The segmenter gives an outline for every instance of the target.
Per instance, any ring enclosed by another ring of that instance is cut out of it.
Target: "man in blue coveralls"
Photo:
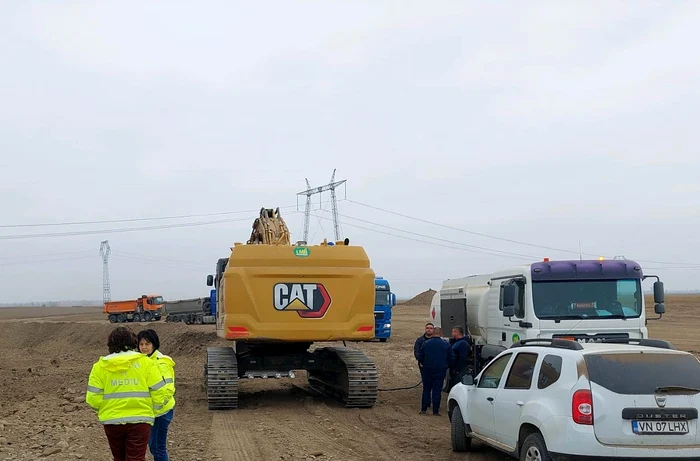
[[[464,329],[460,326],[455,326],[452,330],[452,338],[453,340],[451,346],[455,356],[455,360],[453,364],[450,368],[450,381],[447,389],[447,393],[453,387],[461,381],[467,369],[470,347],[468,339],[464,334]]]
[[[414,344],[414,357],[418,362],[421,379],[422,380],[424,379],[424,375],[422,365],[419,361],[419,353],[425,341],[432,337],[434,329],[434,325],[430,322],[425,324],[424,334],[417,338]]]
[[[429,406],[431,406],[431,395],[432,397],[432,409],[434,415],[439,416],[439,411],[441,399],[441,391],[446,375],[447,370],[454,364],[455,359],[455,355],[453,350],[449,343],[440,337],[431,337],[422,344],[418,353],[418,361],[422,369],[423,386],[421,410],[420,414],[425,415]]]

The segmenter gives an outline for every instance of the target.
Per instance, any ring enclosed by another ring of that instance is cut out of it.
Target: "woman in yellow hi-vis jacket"
[[[114,461],[144,461],[148,442],[156,411],[162,409],[169,397],[169,390],[158,368],[151,359],[138,352],[138,342],[136,334],[127,327],[117,327],[110,334],[108,340],[109,355],[100,358],[93,366],[89,376],[86,397],[86,403],[97,412],[98,419],[103,424]]]
[[[174,367],[175,363],[171,357],[163,354],[159,351],[160,343],[157,333],[153,329],[149,329],[138,332],[139,350],[143,353],[150,357],[157,365],[166,383],[170,398],[161,410],[155,412],[155,421],[151,433],[149,444],[150,451],[154,458],[154,461],[169,461],[166,444],[168,428],[173,418],[173,409],[175,405],[175,400],[173,396],[175,392],[175,378]]]

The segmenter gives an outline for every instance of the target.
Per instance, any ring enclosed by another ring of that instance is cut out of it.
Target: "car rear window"
[[[634,394],[643,395],[654,394],[657,387],[664,386],[679,386],[695,388],[700,388],[700,362],[693,355],[669,354],[650,352],[585,354],[585,360],[591,381],[613,392],[620,394]]]

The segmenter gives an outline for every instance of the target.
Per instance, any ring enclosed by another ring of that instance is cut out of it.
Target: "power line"
[[[235,214],[252,213],[258,213],[260,209],[256,209],[198,214],[190,214],[162,216],[131,218],[104,220],[80,221],[71,221],[51,223],[34,223],[8,224],[0,225],[0,228],[23,228],[42,227],[65,226],[91,225],[100,224],[108,224],[163,220],[194,218],[220,216]],[[292,209],[297,208],[297,205],[280,206],[279,209]],[[330,203],[330,201],[322,201],[321,203]]]
[[[0,228],[22,228],[43,227],[66,226],[89,225],[137,222],[157,220],[165,220],[191,218],[216,216],[245,213],[253,213],[259,210],[242,210],[240,211],[236,211],[212,213],[199,214],[166,216],[156,217],[132,218],[109,220],[79,221],[48,223],[16,224],[0,225]]]
[[[527,246],[550,250],[575,254],[585,254],[591,256],[600,256],[587,253],[581,253],[578,251],[569,250],[546,246],[515,240],[495,236],[483,233],[472,231],[443,224],[407,215],[389,210],[355,201],[351,199],[347,199],[349,202],[369,208],[403,217],[409,219],[437,226],[465,233],[493,239]]]
[[[600,254],[589,253],[546,246],[500,237],[456,227],[407,215],[357,201],[350,199],[345,199],[349,202],[365,207],[424,223],[433,225],[465,233],[503,241],[516,244],[562,252],[578,255],[580,254],[590,256],[599,257]],[[700,265],[686,262],[669,262],[640,259],[634,261],[647,263],[668,265],[685,266],[690,268],[695,267],[700,267]]]
[[[94,251],[90,250],[82,250],[78,251],[65,252],[53,253],[46,253],[39,255],[33,255],[11,256],[6,256],[0,257],[0,260],[26,260],[30,262],[41,258],[57,256],[78,255],[83,255],[87,256],[89,254],[92,258],[94,255]]]
[[[0,235],[0,240],[15,240],[20,239],[43,238],[59,237],[87,235],[119,233],[141,231],[169,229],[209,225],[227,223],[246,221],[252,222],[255,218],[238,218],[236,219],[226,219],[210,221],[189,222],[157,225],[136,227],[75,231],[50,233],[32,234],[4,235]],[[295,211],[290,214],[295,214]]]
[[[486,254],[491,256],[508,257],[512,258],[514,256],[504,254],[492,253],[459,246],[447,245],[435,242],[416,239],[414,238],[378,230],[340,221],[339,222],[349,226],[395,237],[418,242],[438,246],[456,250],[467,251],[477,253]],[[326,220],[330,220],[330,218],[320,218]],[[423,236],[429,238],[434,238],[429,236]],[[314,216],[319,217],[315,213]]]
[[[129,257],[117,254],[112,254],[112,256],[115,260],[133,263],[148,263],[162,267],[175,268],[173,269],[184,270],[182,269],[190,270],[194,272],[205,272],[210,269],[206,269],[202,266],[198,266],[182,264],[175,264],[168,262],[160,261],[156,259],[149,258],[145,258]]]
[[[249,220],[252,221],[256,218],[232,218],[217,220],[164,224],[123,228],[112,228],[104,229],[30,234],[0,235],[0,240],[10,240],[104,234],[169,229],[229,223]],[[259,210],[241,210],[225,212],[136,218],[109,220],[79,221],[52,223],[0,225],[0,228],[10,228],[78,225],[135,222],[157,220],[179,219],[190,217],[215,216],[254,212]],[[345,200],[369,208],[420,222],[434,225],[461,232],[516,244],[574,254],[585,254],[591,256],[598,256],[597,254],[587,253],[535,244],[527,242],[504,238],[447,225],[415,217],[345,198],[340,201]],[[504,255],[522,256],[537,259],[538,257],[457,242],[395,228],[357,218],[346,216],[350,219],[366,222],[379,226],[431,239],[459,245],[465,247],[500,253]],[[690,269],[700,267],[700,264],[696,264],[684,262],[673,262],[639,259],[635,260],[639,262],[658,264]],[[384,234],[406,239],[406,237],[384,232],[379,232]],[[279,208],[293,209],[298,205],[288,205]],[[378,232],[376,229],[362,228],[366,230]],[[448,248],[463,249],[444,245],[440,245]],[[331,200],[319,203],[333,203]],[[289,214],[298,214],[297,210]],[[415,240],[424,243],[429,243],[421,240]]]
[[[538,258],[535,256],[500,250],[463,243],[440,238],[401,229],[358,218],[353,217],[341,214],[339,215],[353,220],[370,224],[385,228],[418,236],[432,239],[471,248],[504,254],[510,256],[516,256],[530,258]]]
[[[4,267],[22,265],[33,265],[49,263],[56,262],[62,262],[74,260],[88,260],[86,259],[95,260],[94,251],[93,255],[75,256],[69,256],[58,258],[34,259],[25,259],[7,262],[0,262],[0,269]]]
[[[175,259],[167,257],[151,256],[141,253],[141,254],[122,251],[120,250],[117,255],[121,257],[132,258],[141,258],[150,259],[156,262],[164,262],[174,264],[184,265],[188,265],[195,266],[192,263],[197,261]],[[207,270],[212,268],[210,266]],[[202,265],[198,267],[203,267]]]

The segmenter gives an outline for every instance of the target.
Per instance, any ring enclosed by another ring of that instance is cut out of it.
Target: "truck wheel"
[[[117,321],[117,316],[114,314],[110,314],[108,318],[111,323],[116,323]]]
[[[144,321],[149,322],[151,319],[151,314],[149,312],[145,312],[147,313],[144,313]]]
[[[551,461],[551,459],[544,440],[540,433],[531,433],[525,440],[520,451],[520,461]]]
[[[135,314],[133,317],[133,322],[141,322],[142,320],[140,315],[139,314]]]
[[[124,315],[125,314],[119,314],[117,318],[117,321],[120,323],[124,323],[126,319]]]
[[[465,426],[459,406],[455,406],[452,412],[451,427],[451,436],[452,450],[456,452],[465,452],[470,451],[471,447],[472,439],[466,435]]]

